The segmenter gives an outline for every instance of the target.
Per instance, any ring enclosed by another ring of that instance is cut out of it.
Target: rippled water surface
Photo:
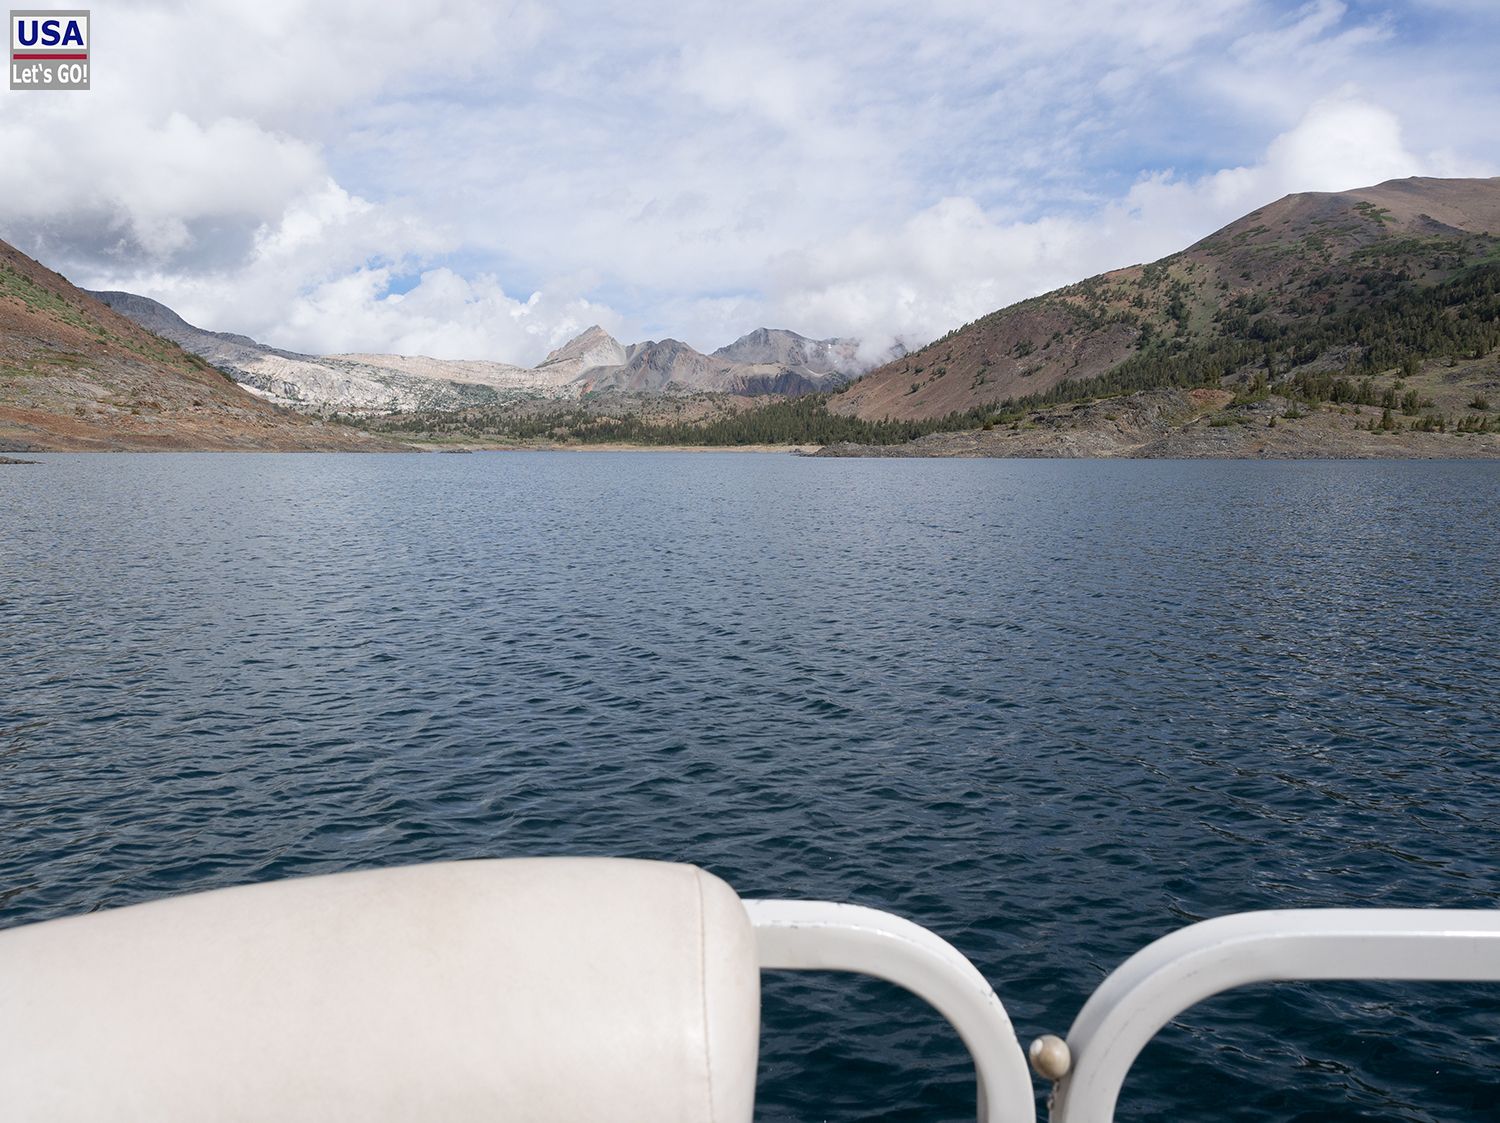
[[[1496,906],[1500,877],[1500,465],[1477,463],[1287,463],[831,461],[748,455],[492,454],[461,456],[53,456],[37,467],[0,467],[0,926],[266,878],[465,856],[604,853],[699,862],[748,895],[826,897],[896,910],[951,939],[992,980],[1023,1036],[1065,1031],[1084,998],[1128,953],[1185,922],[1247,908],[1344,905]],[[1127,1084],[1119,1119],[1471,1120],[1500,1118],[1500,987],[1344,984],[1253,987],[1193,1008],[1145,1051]],[[767,980],[762,1119],[961,1119],[973,1112],[972,1070],[946,1026],[918,1002],[880,983],[807,975]]]

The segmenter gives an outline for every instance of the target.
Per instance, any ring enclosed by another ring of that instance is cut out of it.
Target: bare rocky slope
[[[197,329],[158,301],[121,291],[91,294],[149,330],[173,341],[231,376],[249,390],[272,401],[310,412],[367,414],[437,412],[539,400],[566,402],[594,392],[709,392],[743,396],[803,394],[838,389],[859,372],[856,340],[813,340],[781,329],[759,329],[708,356],[675,339],[622,345],[596,324],[554,351],[534,368],[495,362],[362,353],[315,356],[277,349],[241,335]]]
[[[783,350],[787,358],[761,361],[739,360],[724,355],[739,345],[734,343],[707,356],[678,340],[647,341],[626,348],[623,363],[587,369],[579,378],[586,392],[611,390],[632,393],[661,392],[674,389],[723,393],[740,396],[782,395],[794,396],[843,386],[851,375],[825,364],[827,353],[837,341],[813,341],[789,332],[778,332],[797,341]],[[761,328],[757,334],[770,334]]]
[[[0,451],[199,449],[230,450],[372,450],[397,447],[351,428],[281,410],[244,390],[208,363],[134,323],[7,244],[0,242]]]
[[[734,342],[712,352],[713,357],[746,364],[786,366],[813,373],[855,376],[867,367],[859,359],[859,340],[841,339],[811,340],[788,330],[760,328],[748,333]]]
[[[537,366],[539,371],[556,371],[570,383],[589,370],[623,366],[629,359],[628,350],[601,327],[595,324],[551,353]]]
[[[148,330],[170,340],[224,372],[248,390],[268,400],[307,412],[366,413],[458,408],[492,403],[513,395],[567,396],[570,379],[559,372],[539,372],[508,364],[477,361],[454,361],[408,356],[370,354],[310,355],[273,348],[243,335],[209,331],[193,326],[158,301],[125,292],[97,292],[90,294]]]
[[[1002,309],[867,374],[830,400],[831,411],[870,420],[939,418],[951,414],[1126,393],[1156,387],[1246,381],[1261,368],[1272,382],[1328,374],[1356,379],[1434,359],[1459,358],[1496,348],[1494,278],[1500,274],[1500,179],[1413,179],[1351,191],[1292,195],[1261,208],[1190,247],[1155,263],[1119,269]]]

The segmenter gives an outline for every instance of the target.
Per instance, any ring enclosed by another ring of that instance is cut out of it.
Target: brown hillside
[[[1092,379],[1145,352],[1182,351],[1196,344],[1270,340],[1277,325],[1349,310],[1390,282],[1417,287],[1438,285],[1478,262],[1500,260],[1500,178],[1465,181],[1413,178],[1348,192],[1294,194],[1257,210],[1181,252],[1153,264],[1115,270],[992,313],[907,356],[874,370],[831,399],[831,410],[872,420],[933,418],[1042,394],[1065,382]]]
[[[328,424],[287,413],[247,393],[215,369],[120,315],[9,245],[0,241],[0,451],[177,450],[365,450],[395,447],[345,426]]]

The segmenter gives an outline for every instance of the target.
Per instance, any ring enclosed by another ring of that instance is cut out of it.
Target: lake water
[[[1063,1032],[1102,976],[1143,944],[1190,921],[1248,908],[1350,905],[1497,907],[1500,893],[1500,463],[1249,463],[822,460],[748,454],[493,454],[458,456],[177,455],[49,456],[37,467],[0,467],[0,926],[267,878],[458,857],[602,853],[697,862],[748,895],[826,898],[887,908],[931,927],[971,957],[1003,998],[1022,1038]],[[1120,1120],[1480,1120],[1500,1115],[1500,986],[1338,984],[1252,987],[1193,1008],[1144,1052],[1126,1085]],[[971,1119],[972,1071],[945,1022],[894,987],[840,976],[776,976],[767,979],[761,1119]]]

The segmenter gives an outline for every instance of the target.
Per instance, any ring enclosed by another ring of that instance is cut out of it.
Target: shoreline
[[[724,446],[718,445],[671,445],[612,443],[564,445],[482,444],[446,446],[394,443],[385,447],[357,448],[262,448],[181,447],[89,448],[34,448],[0,451],[0,464],[37,464],[41,461],[13,458],[19,455],[78,455],[245,454],[264,455],[287,454],[346,455],[358,456],[389,455],[469,454],[483,452],[526,452],[608,453],[613,452],[679,453],[744,453],[813,456],[825,447],[817,444]]]
[[[826,446],[813,443],[786,445],[761,444],[747,445],[725,445],[645,444],[624,442],[612,443],[593,442],[589,443],[562,444],[481,443],[477,442],[453,445],[411,445],[411,452],[464,453],[495,451],[528,452],[560,452],[583,453],[630,452],[747,453],[813,455]]]
[[[1391,461],[1418,460],[1469,462],[1500,460],[1500,439],[1417,433],[1418,441],[1409,442],[1394,434],[1380,438],[1385,447],[1269,447],[1263,443],[1206,449],[1167,441],[1155,447],[1138,445],[1106,450],[1030,442],[983,442],[972,432],[933,435],[905,445],[784,445],[720,446],[613,444],[565,445],[479,445],[471,447],[415,446],[371,449],[159,448],[93,449],[26,449],[26,456],[77,455],[246,454],[259,455],[446,455],[490,452],[604,454],[619,453],[787,455],[805,459],[966,460],[1090,460],[1153,459],[1187,461]],[[38,465],[44,462],[0,453],[0,466]]]

